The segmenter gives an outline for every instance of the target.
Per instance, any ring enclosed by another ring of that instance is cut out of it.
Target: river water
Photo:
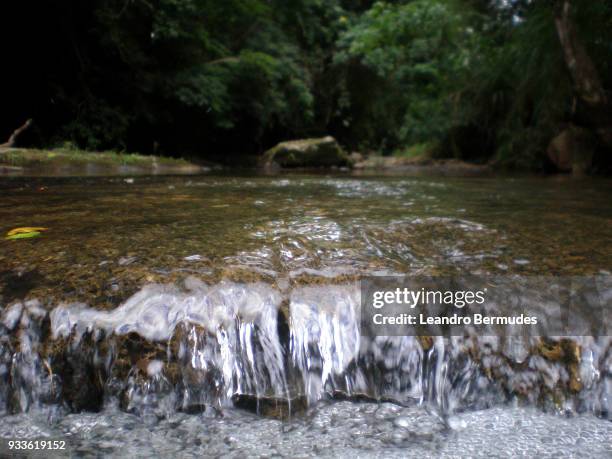
[[[362,457],[535,455],[609,457],[612,453],[612,342],[607,336],[542,336],[386,337],[366,338],[360,334],[359,282],[365,275],[458,276],[467,274],[521,279],[543,276],[605,279],[602,295],[610,306],[612,259],[612,181],[535,178],[368,177],[298,174],[281,176],[102,177],[43,179],[4,178],[0,183],[0,231],[25,226],[47,227],[40,238],[0,242],[0,438],[64,438],[75,456],[295,456]]]

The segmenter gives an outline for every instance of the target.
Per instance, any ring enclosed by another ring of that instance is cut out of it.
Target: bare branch
[[[6,149],[7,148],[13,148],[16,144],[17,138],[26,130],[30,127],[32,123],[32,119],[28,119],[23,125],[15,130],[11,135],[6,143],[0,144],[0,148]]]

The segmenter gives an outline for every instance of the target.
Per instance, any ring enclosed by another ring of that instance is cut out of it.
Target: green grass
[[[166,166],[187,166],[191,164],[187,160],[166,157],[154,156],[149,156],[132,153],[126,153],[113,151],[95,152],[91,152],[70,148],[62,148],[49,150],[27,149],[10,149],[0,153],[0,164],[21,167],[32,167],[44,165],[60,165],[65,164],[82,165],[91,163],[103,166],[123,166],[150,167],[155,163]]]
[[[433,143],[429,142],[423,143],[415,144],[409,147],[401,149],[398,149],[393,152],[393,157],[408,158],[423,158],[423,159],[431,157],[431,155],[435,147]]]

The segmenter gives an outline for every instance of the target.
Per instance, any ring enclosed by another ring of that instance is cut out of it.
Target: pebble
[[[121,266],[125,266],[130,264],[136,261],[137,257],[131,256],[133,257],[122,257],[118,260],[118,264]]]
[[[524,265],[528,265],[530,262],[529,260],[525,259],[516,259],[512,261],[517,265],[524,266]]]

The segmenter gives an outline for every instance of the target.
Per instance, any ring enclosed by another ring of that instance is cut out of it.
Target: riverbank
[[[75,149],[61,148],[50,150],[13,148],[0,151],[0,175],[22,176],[86,176],[109,175],[136,175],[197,174],[207,169],[183,159],[158,156],[147,156],[138,154],[109,151],[103,152],[91,152]]]
[[[204,166],[192,163],[184,159],[109,151],[101,152],[92,152],[75,149],[36,149],[12,148],[0,151],[0,176],[36,176],[41,177],[139,175],[186,175],[202,173],[221,166],[211,164]],[[352,169],[356,175],[379,173],[396,175],[475,176],[487,175],[494,171],[490,166],[473,164],[453,159],[432,159],[428,157],[385,157],[376,155],[365,157],[360,155],[359,159],[351,162],[352,167],[345,170]],[[293,171],[338,170],[338,166],[328,167],[284,168],[275,168],[274,173]],[[251,168],[258,169],[257,165],[251,165]]]

